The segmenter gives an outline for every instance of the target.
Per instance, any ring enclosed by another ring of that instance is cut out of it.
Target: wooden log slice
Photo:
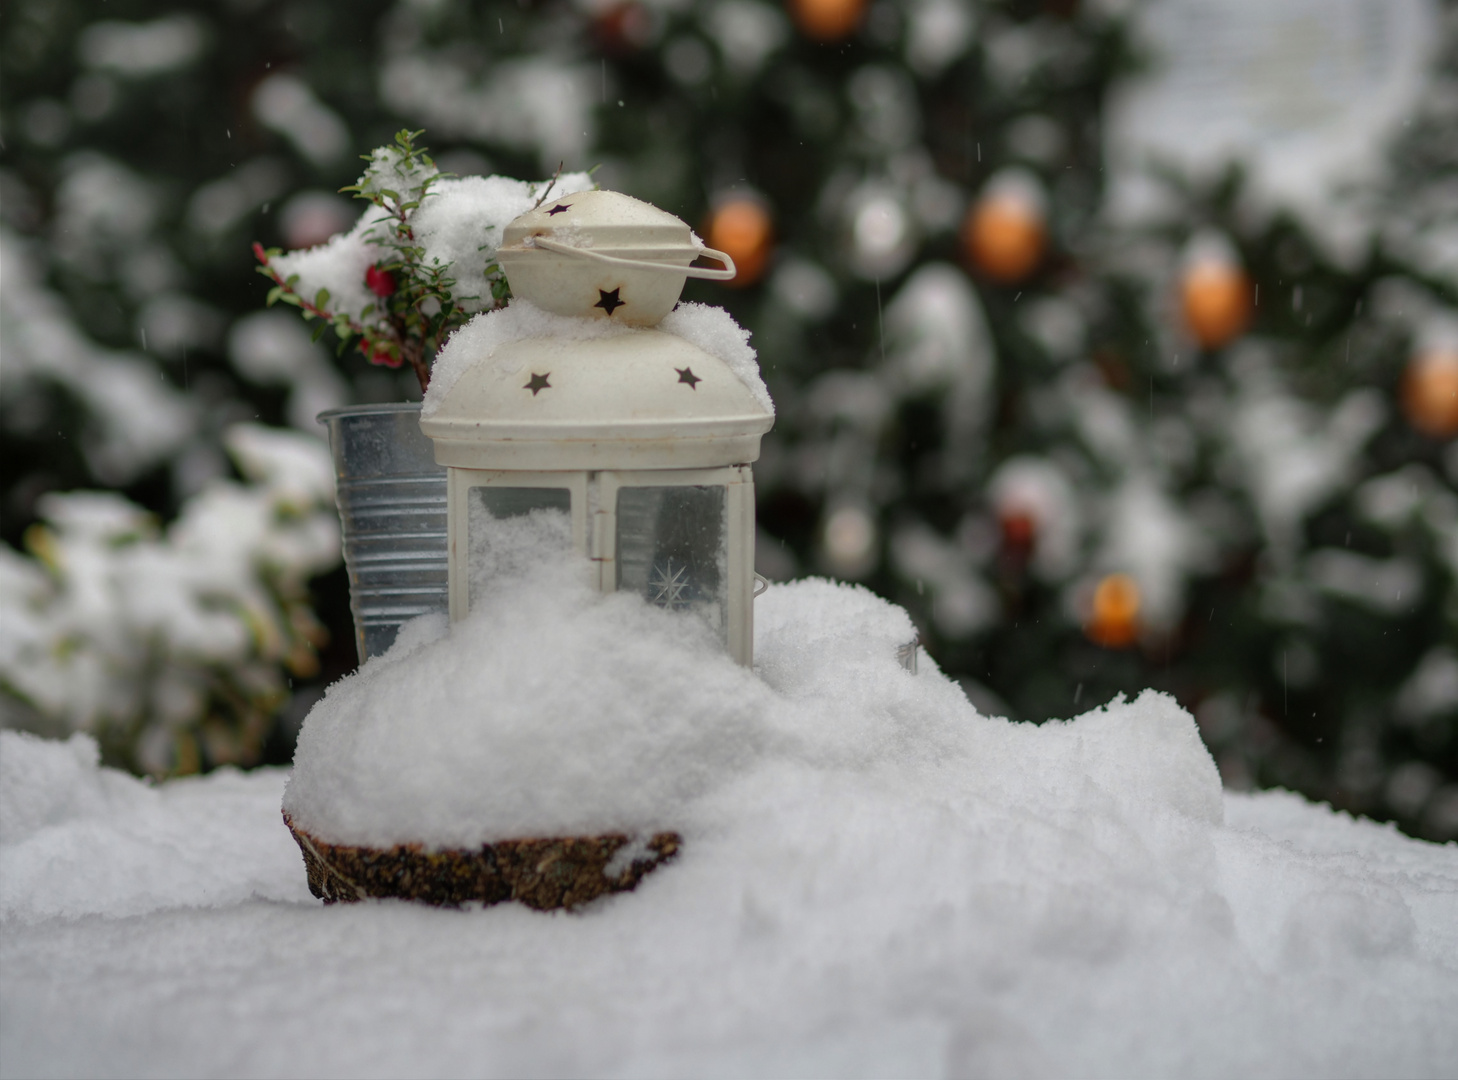
[[[658,832],[630,858],[614,859],[632,839],[622,832],[592,836],[502,840],[470,850],[450,849],[430,852],[418,843],[379,848],[328,843],[296,827],[286,813],[283,818],[303,854],[311,893],[326,903],[353,902],[368,898],[403,898],[441,906],[458,906],[472,901],[490,905],[513,899],[537,910],[572,909],[609,893],[631,891],[646,875],[676,855],[683,841],[677,832]]]

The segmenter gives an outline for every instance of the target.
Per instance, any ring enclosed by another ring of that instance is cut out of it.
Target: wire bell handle
[[[722,263],[723,269],[689,266],[612,255],[586,248],[576,247],[542,236],[534,236],[529,239],[533,245],[559,254],[589,259],[614,265],[640,269],[662,270],[698,279],[728,281],[736,276],[737,270],[731,257],[725,253],[707,248],[698,250],[697,255],[706,256]]]

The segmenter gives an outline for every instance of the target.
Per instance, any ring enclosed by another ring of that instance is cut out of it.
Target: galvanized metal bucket
[[[387,650],[404,622],[423,614],[448,610],[447,472],[435,462],[432,441],[420,432],[420,403],[392,403],[341,408],[319,413],[318,420],[327,427],[336,474],[336,499],[342,524],[343,551],[350,584],[351,608],[360,663]]]

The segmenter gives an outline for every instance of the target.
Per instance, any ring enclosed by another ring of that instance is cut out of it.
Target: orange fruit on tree
[[[1243,268],[1230,258],[1201,257],[1193,260],[1184,269],[1180,282],[1181,310],[1186,327],[1204,349],[1214,349],[1225,345],[1240,335],[1249,323],[1252,309],[1251,283]]]
[[[1404,373],[1400,393],[1403,412],[1413,427],[1427,435],[1444,439],[1458,434],[1458,349],[1434,348],[1420,352],[1411,359]]]
[[[1034,177],[1019,170],[1007,170],[992,177],[969,211],[962,225],[962,242],[968,258],[978,270],[993,280],[1006,285],[1016,284],[1026,279],[1041,262],[1046,246],[1046,214],[1042,189]]]
[[[1084,630],[1088,637],[1097,644],[1111,648],[1126,647],[1136,641],[1141,600],[1138,584],[1127,574],[1117,573],[1105,576],[1098,583],[1093,594],[1090,615]]]
[[[768,266],[774,240],[772,219],[765,203],[758,198],[738,195],[723,199],[711,213],[704,230],[707,246],[727,253],[734,261],[738,273],[729,284],[741,287],[752,284],[761,278]]]
[[[789,7],[792,17],[802,33],[814,40],[825,42],[839,41],[849,36],[859,26],[866,7],[866,0],[789,0]]]

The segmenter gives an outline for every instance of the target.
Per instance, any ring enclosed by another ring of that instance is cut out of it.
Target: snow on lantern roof
[[[745,463],[758,459],[760,438],[773,424],[773,414],[725,360],[678,335],[655,329],[623,329],[618,332],[582,338],[554,335],[511,340],[480,356],[442,395],[421,421],[423,433],[435,440],[437,462],[449,466],[490,469],[689,468]]]

